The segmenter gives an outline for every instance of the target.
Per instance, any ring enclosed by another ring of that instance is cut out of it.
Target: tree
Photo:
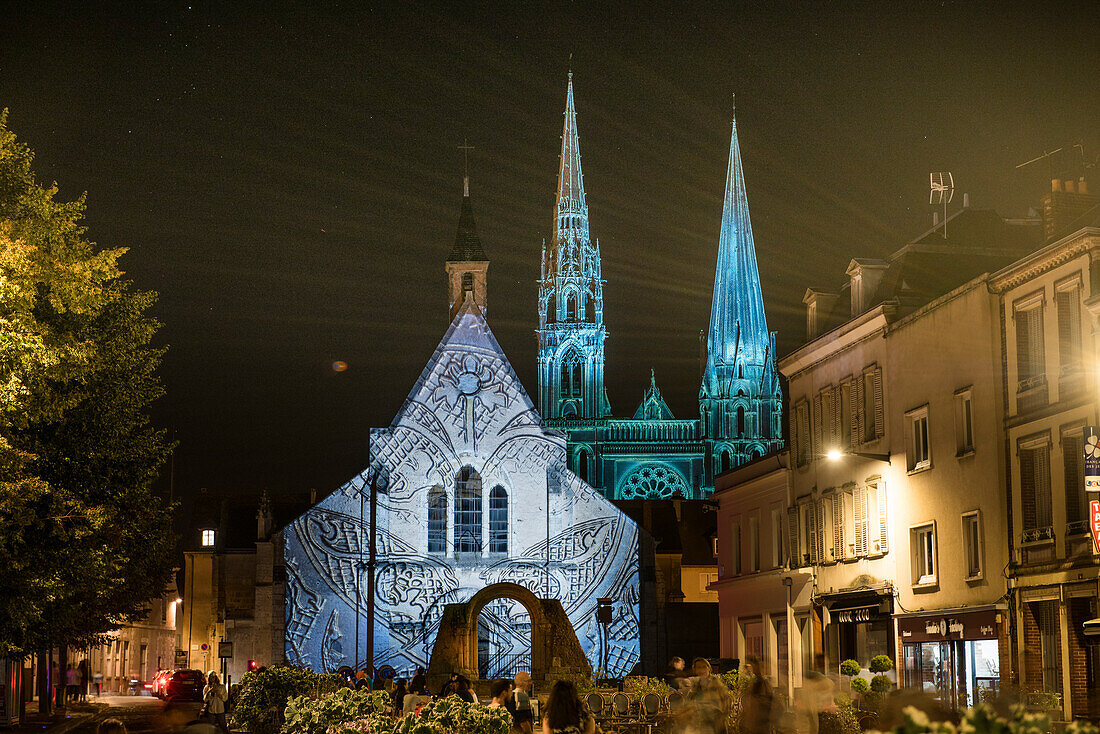
[[[15,655],[67,643],[83,643],[142,615],[148,600],[163,593],[172,569],[171,507],[152,490],[152,484],[170,449],[163,432],[150,427],[147,410],[163,392],[155,372],[164,351],[150,344],[160,324],[145,313],[155,300],[155,293],[135,290],[117,265],[124,249],[102,249],[87,239],[81,222],[86,199],[57,202],[58,186],[41,187],[32,172],[33,153],[7,128],[7,110],[0,113],[0,655]]]

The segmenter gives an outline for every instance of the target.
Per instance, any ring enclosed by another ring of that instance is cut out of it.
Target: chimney
[[[1062,190],[1061,183],[1061,179],[1052,179],[1051,184],[1051,192],[1059,192]]]
[[[1083,176],[1076,179],[1051,179],[1051,191],[1042,198],[1042,214],[1044,226],[1044,235],[1047,240],[1067,234],[1067,231],[1080,216],[1100,202],[1100,196],[1088,194],[1087,180]]]
[[[1083,176],[1079,178],[1078,185],[1078,193],[1084,195],[1088,195],[1087,182]]]
[[[1068,193],[1076,193],[1076,182],[1073,180],[1066,180],[1064,183],[1064,191]]]

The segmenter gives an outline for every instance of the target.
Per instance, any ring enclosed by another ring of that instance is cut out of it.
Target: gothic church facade
[[[584,190],[572,78],[569,74],[562,139],[554,230],[549,246],[544,241],[538,303],[539,317],[538,341],[539,408],[546,424],[567,434],[570,466],[577,475],[613,500],[686,498],[703,500],[713,492],[715,475],[782,447],[782,396],[775,360],[775,335],[767,329],[737,135],[736,119],[733,123],[709,329],[706,342],[707,357],[698,397],[698,416],[677,420],[662,397],[654,376],[632,418],[613,418],[604,385],[604,346],[606,337],[599,244],[590,235],[589,212]]]

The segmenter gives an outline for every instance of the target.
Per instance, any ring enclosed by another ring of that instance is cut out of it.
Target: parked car
[[[201,671],[192,669],[174,670],[163,685],[161,697],[167,701],[182,702],[190,701],[199,703],[203,700],[202,693],[206,683],[205,676]]]
[[[152,681],[151,693],[155,696],[162,698],[166,682],[175,671],[173,670],[158,670]]]

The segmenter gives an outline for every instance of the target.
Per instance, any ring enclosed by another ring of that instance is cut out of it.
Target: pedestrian
[[[513,696],[514,706],[513,716],[514,720],[513,729],[525,734],[532,734],[533,728],[533,711],[529,693],[531,689],[532,679],[528,672],[522,671],[515,675]]]
[[[396,680],[396,687],[392,694],[392,703],[394,712],[398,717],[403,709],[404,699],[409,692],[404,678],[400,678]]]
[[[774,701],[773,692],[769,682],[764,674],[763,666],[759,658],[751,655],[748,659],[752,680],[743,695],[741,722],[743,734],[770,734],[772,722],[772,709]]]
[[[469,680],[463,676],[456,676],[454,695],[458,696],[462,700],[468,703],[479,703],[476,694],[471,688]]]
[[[96,696],[98,697],[102,695],[102,685],[103,677],[102,673],[97,671],[94,675],[94,680],[96,692]]]
[[[66,673],[66,697],[68,701],[75,702],[78,696],[79,686],[78,671],[74,668],[73,664],[68,663]]]
[[[225,686],[220,683],[218,674],[214,671],[209,671],[207,678],[207,684],[203,691],[204,709],[215,725],[220,734],[229,734],[226,720],[226,703],[228,696]]]
[[[127,734],[127,730],[123,722],[115,718],[107,718],[99,723],[97,729],[97,734]]]
[[[414,675],[409,685],[409,691],[416,693],[421,693],[427,690],[426,672],[422,666],[418,666]]]
[[[725,684],[718,678],[712,675],[712,667],[706,658],[694,658],[692,669],[694,677],[685,682],[687,686],[690,718],[694,720],[694,725],[699,731],[723,734],[727,731],[727,722],[730,706],[730,697]]]
[[[675,655],[670,661],[664,677],[666,683],[672,690],[676,691],[680,689],[683,684],[686,677],[685,667],[687,662],[681,657]]]
[[[445,698],[457,692],[457,682],[459,677],[457,673],[452,673],[448,681],[443,686],[440,691],[439,698]]]
[[[558,680],[553,686],[543,719],[543,734],[595,734],[596,723],[587,706],[579,697],[576,688],[571,681]]]
[[[79,687],[79,698],[80,702],[86,702],[90,677],[89,670],[89,665],[86,658],[81,660],[78,667]]]
[[[508,708],[507,702],[510,701],[513,688],[513,682],[509,680],[498,679],[493,681],[490,686],[490,691],[492,698],[488,706],[490,708]]]

